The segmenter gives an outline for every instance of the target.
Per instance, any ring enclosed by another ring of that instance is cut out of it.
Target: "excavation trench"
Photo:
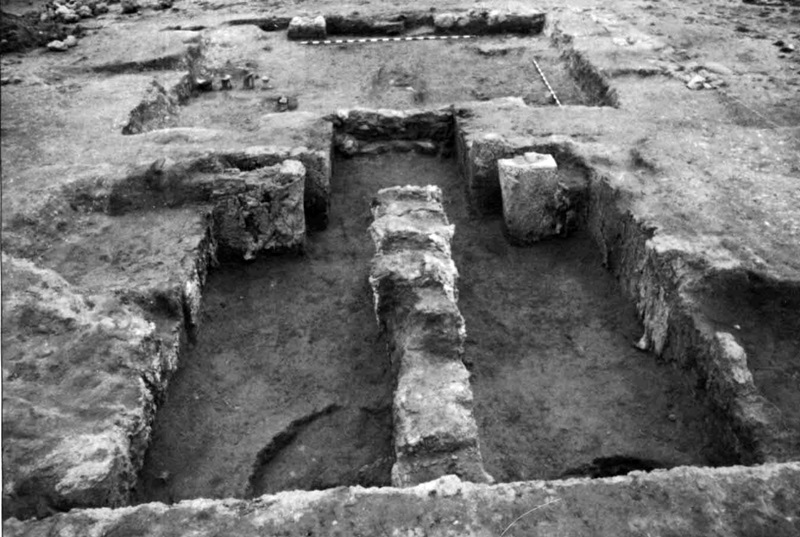
[[[172,502],[195,497],[246,497],[288,489],[322,489],[340,485],[387,486],[393,459],[391,421],[393,381],[384,340],[376,325],[367,279],[372,250],[366,233],[372,185],[360,183],[339,172],[332,183],[330,222],[326,231],[309,235],[303,255],[267,256],[251,263],[225,263],[211,272],[204,290],[200,326],[195,343],[186,349],[155,423],[152,442],[139,482],[136,500]]]
[[[327,230],[309,235],[304,255],[269,256],[248,264],[224,264],[209,275],[196,343],[187,349],[158,416],[137,492],[137,500],[171,502],[193,497],[247,497],[288,489],[322,489],[340,485],[389,486],[394,462],[392,404],[396,378],[388,356],[386,336],[379,331],[367,282],[373,250],[366,232],[371,220],[370,203],[379,189],[400,185],[435,185],[442,189],[444,210],[455,229],[451,253],[460,273],[458,306],[466,322],[465,363],[470,367],[475,417],[485,469],[498,481],[623,474],[630,470],[719,463],[720,446],[707,435],[714,418],[694,393],[693,378],[633,346],[643,330],[634,306],[627,301],[589,234],[579,226],[570,236],[523,247],[512,246],[505,238],[502,217],[479,215],[467,202],[468,191],[455,158],[391,152],[336,160],[331,181],[331,206]],[[588,183],[584,169],[566,163],[559,171],[564,182],[577,186]]]

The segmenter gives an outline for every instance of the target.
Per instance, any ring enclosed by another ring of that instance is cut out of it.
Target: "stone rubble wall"
[[[454,230],[444,213],[439,187],[406,187],[386,188],[378,192],[372,210],[374,219],[370,232],[376,247],[370,278],[378,321],[389,334],[392,362],[398,377],[394,403],[394,436],[396,459],[392,472],[393,485],[404,487],[431,480],[446,474],[455,474],[464,479],[477,482],[491,482],[491,477],[484,471],[479,447],[477,426],[472,415],[472,395],[468,372],[461,360],[466,333],[463,319],[457,306],[457,270],[451,257],[450,244]]]
[[[395,36],[419,28],[429,29],[438,34],[470,34],[479,35],[508,33],[513,34],[534,35],[542,32],[546,22],[546,16],[543,12],[527,9],[518,11],[494,9],[478,9],[463,11],[436,13],[426,10],[393,10],[375,15],[356,13],[329,13],[315,18],[299,16],[294,17],[282,16],[237,18],[226,22],[230,25],[253,24],[265,31],[287,30],[288,39],[323,39],[327,36],[345,35],[350,36]]]
[[[227,174],[216,178],[211,199],[214,205],[212,212],[213,234],[218,244],[218,255],[240,257],[248,261],[261,252],[300,249],[304,246],[306,229],[303,203],[305,168],[298,160],[286,160],[280,165],[258,168],[252,171]]]
[[[324,230],[327,226],[329,217],[330,197],[330,182],[332,171],[332,160],[331,149],[313,149],[303,146],[294,147],[254,146],[239,152],[231,152],[218,157],[225,167],[233,167],[245,170],[250,170],[261,167],[275,165],[289,159],[293,159],[301,162],[306,169],[304,197],[304,205],[307,227],[312,230]]]
[[[624,477],[521,482],[492,485],[467,483],[452,475],[407,489],[342,487],[320,491],[288,491],[251,500],[223,499],[195,499],[171,505],[153,503],[118,509],[80,510],[43,519],[21,522],[12,518],[3,522],[3,534],[9,537],[151,535],[155,537],[179,535],[257,537],[272,535],[295,537],[314,535],[390,535],[396,537],[480,537],[517,536],[624,537],[663,536],[700,537],[743,537],[761,535],[784,537],[798,534],[797,492],[800,488],[800,462],[749,467],[707,468],[685,467],[648,473],[636,472]]]
[[[466,12],[452,12],[436,14],[433,18],[433,23],[438,34],[467,34],[478,35],[511,33],[529,35],[541,33],[545,25],[546,17],[544,13],[531,10],[517,12],[506,10],[472,9]]]
[[[452,145],[454,122],[454,109],[450,107],[437,109],[414,111],[403,111],[387,109],[369,109],[361,108],[340,110],[326,118],[333,124],[336,132],[334,143],[337,150],[344,155],[352,156],[358,154],[374,154],[389,151],[414,151],[424,154],[434,154],[447,150]]]
[[[114,215],[160,207],[177,207],[190,204],[208,204],[214,202],[218,181],[226,181],[233,175],[252,172],[258,169],[278,166],[289,160],[299,161],[305,169],[302,196],[306,227],[313,230],[321,230],[327,228],[330,199],[330,179],[332,171],[331,151],[310,149],[303,146],[293,148],[272,146],[253,146],[240,151],[208,154],[202,157],[177,162],[167,158],[162,158],[138,168],[125,177],[112,183],[105,201],[97,199],[91,201],[97,208]]]

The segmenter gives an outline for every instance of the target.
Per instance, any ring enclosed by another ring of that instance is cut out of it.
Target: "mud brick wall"
[[[398,377],[394,401],[394,437],[396,461],[391,475],[394,486],[410,486],[451,473],[474,482],[489,482],[492,478],[484,471],[479,447],[477,427],[472,414],[472,394],[468,373],[461,359],[465,337],[464,321],[457,306],[457,270],[451,257],[450,242],[455,229],[448,222],[441,203],[441,192],[436,186],[416,187],[407,186],[380,190],[373,204],[373,223],[369,229],[377,250],[370,275],[378,321],[389,334],[392,362]]]

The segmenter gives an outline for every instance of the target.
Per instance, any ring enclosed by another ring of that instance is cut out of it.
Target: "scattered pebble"
[[[50,42],[46,45],[48,50],[58,52],[67,51],[68,47],[63,41],[55,40]]]
[[[686,83],[686,87],[692,90],[697,90],[704,89],[705,81],[704,77],[700,75],[695,75]]]

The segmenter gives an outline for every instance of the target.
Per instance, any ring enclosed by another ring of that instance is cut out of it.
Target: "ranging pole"
[[[537,62],[535,58],[532,58],[532,62],[541,78],[544,83],[549,91],[555,102],[560,108],[562,105],[553,89],[549,83],[540,67]]]
[[[450,36],[422,36],[400,37],[372,38],[334,39],[336,40],[320,40],[302,41],[298,44],[305,45],[318,46],[323,45],[354,44],[396,42],[421,41],[444,40],[448,40],[471,39],[477,37],[473,35],[454,35]]]

